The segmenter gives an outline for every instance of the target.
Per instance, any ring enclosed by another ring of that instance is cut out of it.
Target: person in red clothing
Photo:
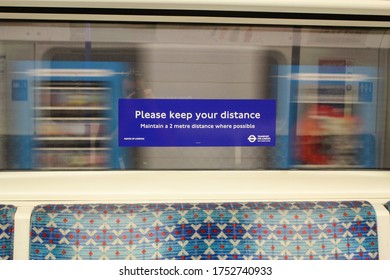
[[[353,164],[355,145],[354,137],[358,132],[358,122],[356,117],[344,115],[343,109],[328,105],[312,106],[298,123],[295,154],[296,158],[300,164],[307,165],[319,165],[323,166],[336,165],[346,165]]]

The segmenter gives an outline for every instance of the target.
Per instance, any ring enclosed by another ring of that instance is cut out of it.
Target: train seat
[[[264,259],[268,260],[287,259],[319,260],[324,259],[336,260],[351,259],[379,259],[376,213],[372,205],[364,201],[316,201],[314,202],[273,202],[185,203],[107,204],[49,204],[36,206],[32,212],[30,232],[30,259],[94,259],[150,260],[161,259]]]
[[[15,217],[16,207],[12,205],[0,205],[0,260],[13,260],[14,238],[14,229]]]

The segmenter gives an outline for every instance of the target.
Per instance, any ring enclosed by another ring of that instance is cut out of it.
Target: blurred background
[[[190,24],[127,24],[8,22],[1,21],[0,26],[0,170],[34,170],[173,169],[234,170],[279,169],[388,169],[390,165],[390,121],[388,80],[390,60],[389,56],[390,38],[388,30],[371,28],[339,28],[317,27],[309,28]],[[276,147],[145,147],[129,148],[119,147],[117,134],[118,114],[118,102],[120,98],[197,99],[275,99],[277,103]]]

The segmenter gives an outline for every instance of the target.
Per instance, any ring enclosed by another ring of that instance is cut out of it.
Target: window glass
[[[217,170],[312,169],[388,169],[390,164],[389,140],[388,79],[390,38],[387,29],[303,27],[187,24],[128,24],[29,22],[0,22],[0,170],[96,170],[119,169]],[[131,122],[121,115],[121,103],[131,107],[137,104],[164,104],[173,108],[183,108],[179,113],[192,112],[192,121],[185,115],[170,116],[180,122],[164,123],[160,108],[153,111],[138,109],[139,117],[146,122],[137,125],[143,135],[138,138],[130,131],[121,131],[120,123]],[[263,126],[263,122],[255,123],[257,117],[251,107],[255,103],[260,108],[271,115],[266,132],[251,132],[251,125]],[[216,120],[228,108],[248,108],[248,116],[235,115]],[[122,145],[119,140],[125,138],[121,135],[131,135],[126,139],[151,137],[156,142]],[[181,137],[208,137],[217,139],[211,144],[196,142],[188,144]],[[196,123],[196,112],[202,107],[208,122]],[[247,143],[235,142],[238,134],[246,128],[248,132],[244,139]]]

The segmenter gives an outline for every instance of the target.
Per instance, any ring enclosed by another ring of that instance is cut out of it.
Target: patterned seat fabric
[[[376,216],[374,208],[368,202],[355,201],[349,202],[267,202],[223,203],[131,204],[42,205],[35,208],[32,215],[30,242],[30,259],[138,259],[143,260],[166,259],[341,259],[378,259],[378,245]]]
[[[0,260],[9,260],[13,259],[13,253],[14,233],[14,218],[16,210],[16,207],[11,205],[0,205]]]

